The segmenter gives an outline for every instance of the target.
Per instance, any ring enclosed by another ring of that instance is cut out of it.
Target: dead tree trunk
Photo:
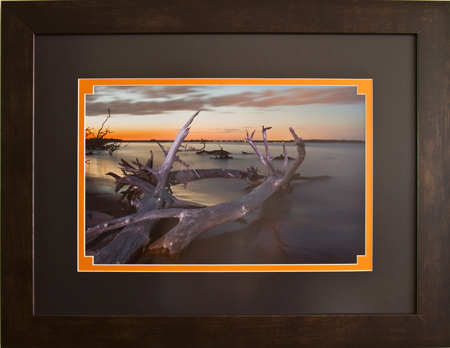
[[[188,134],[189,126],[200,111],[194,114],[180,131],[171,148],[167,153],[159,172],[147,165],[143,166],[137,160],[138,170],[133,167],[124,169],[124,177],[115,176],[117,180],[116,190],[128,185],[128,195],[131,201],[137,208],[137,213],[96,226],[86,231],[86,242],[91,241],[104,232],[126,226],[113,241],[94,255],[95,264],[114,263],[127,263],[142,252],[147,252],[156,254],[163,253],[173,258],[186,247],[199,235],[206,230],[218,225],[241,218],[268,199],[272,194],[282,188],[289,188],[289,183],[294,177],[296,171],[302,163],[305,157],[305,146],[303,140],[290,128],[297,151],[297,157],[288,169],[288,159],[285,147],[283,149],[285,159],[281,171],[274,169],[269,151],[266,132],[270,127],[262,129],[265,145],[266,155],[263,155],[253,142],[254,131],[251,136],[247,135],[246,140],[268,170],[268,176],[259,175],[254,168],[249,168],[248,172],[211,170],[197,171],[176,156],[176,152],[182,142]],[[196,209],[190,209],[189,202],[180,202],[171,194],[170,183],[182,183],[186,184],[194,178],[210,177],[212,175],[216,177],[236,177],[243,178],[256,182],[256,188],[240,199],[234,201]],[[159,218],[178,218],[178,224],[159,239],[150,244],[150,232]],[[189,168],[188,174],[171,174],[170,169],[176,160]],[[179,208],[187,205],[189,208]]]
[[[126,184],[138,187],[137,191],[143,193],[144,197],[139,200],[140,195],[133,196],[131,203],[137,207],[137,213],[158,210],[167,206],[173,205],[174,201],[168,186],[168,178],[170,170],[175,161],[180,161],[176,154],[177,150],[185,138],[188,134],[190,125],[201,110],[198,110],[188,121],[182,128],[178,134],[171,148],[168,152],[160,145],[166,156],[158,172],[146,164],[144,167],[155,179],[155,185],[136,177],[126,176],[118,181],[119,188]],[[150,240],[150,231],[158,221],[152,220],[144,220],[134,224],[130,224],[125,228],[106,246],[97,252],[94,256],[94,260],[96,264],[126,263],[131,261],[137,254],[141,253]],[[86,236],[86,241],[91,240],[88,229]],[[102,225],[107,228],[108,222]],[[153,161],[149,160],[148,164]]]

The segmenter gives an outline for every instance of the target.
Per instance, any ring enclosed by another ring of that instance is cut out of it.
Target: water
[[[334,143],[318,144],[306,143],[306,159],[298,171],[304,176],[331,176],[328,180],[308,181],[297,181],[292,183],[293,193],[278,192],[261,206],[239,221],[223,224],[203,233],[173,263],[291,263],[300,264],[341,263],[354,263],[357,255],[364,254],[365,216],[365,144],[346,144]],[[154,156],[154,168],[158,168],[163,159],[163,153],[156,143],[130,143],[111,156],[105,152],[87,157],[86,172],[86,192],[118,196],[114,191],[114,179],[105,173],[110,172],[121,174],[118,163],[122,157],[130,163],[137,158],[145,164],[152,149]],[[205,179],[189,183],[186,189],[179,185],[173,187],[174,193],[181,199],[209,205],[238,199],[247,193],[245,180],[229,179]],[[177,153],[183,161],[194,165],[195,169],[221,168],[245,170],[250,164],[264,171],[264,167],[255,154],[245,155],[242,151],[253,152],[247,143],[223,142],[219,145],[232,154],[233,159],[214,159],[212,155],[198,155],[193,151],[182,151]],[[170,262],[163,256],[144,257],[140,262],[163,263]],[[271,156],[279,156],[282,152],[282,145],[274,142],[270,147]],[[286,144],[288,156],[296,158],[296,150],[293,144]],[[206,150],[220,149],[218,143],[207,143]],[[202,144],[188,143],[188,147],[202,148]],[[175,162],[173,170],[187,169]],[[274,161],[276,167],[281,168],[283,161]],[[171,143],[163,143],[167,149]],[[264,153],[263,144],[258,145]]]

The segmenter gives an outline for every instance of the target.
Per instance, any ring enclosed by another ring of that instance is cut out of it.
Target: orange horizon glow
[[[178,133],[176,130],[158,129],[153,129],[149,130],[118,130],[109,136],[115,139],[121,139],[122,141],[151,140],[153,139],[158,140],[165,140],[170,139],[174,140]]]
[[[119,139],[125,142],[128,141],[136,141],[143,140],[141,141],[156,140],[167,140],[174,141],[177,135],[178,135],[178,131],[174,130],[161,130],[141,131],[138,130],[134,131],[118,131],[109,137],[115,139]],[[192,132],[186,137],[186,141],[199,140],[203,139],[209,141],[218,141],[223,140],[232,141],[230,140],[239,141],[243,141],[245,138],[245,132],[242,133],[240,137],[225,134],[221,133],[204,133],[202,132],[198,133]]]
[[[174,141],[179,131],[175,129],[172,130],[168,129],[141,129],[139,130],[116,130],[107,137],[111,139],[119,139],[125,142],[128,141],[136,141],[143,140],[141,141],[156,140],[167,140]],[[195,130],[192,128],[185,141],[201,140],[203,139],[209,141],[219,141],[223,140],[228,141],[244,141],[246,136],[245,130],[229,133],[213,132],[206,130]],[[292,139],[288,130],[284,128],[284,131],[268,131],[269,140],[283,140],[288,141]],[[262,140],[261,132],[255,131],[254,140]],[[253,129],[248,129],[249,133],[253,132]],[[300,136],[304,138],[303,135],[297,134]]]
[[[131,141],[148,141],[152,140],[161,141],[174,141],[178,134],[178,130],[153,130],[128,130],[116,131],[108,136],[111,139],[119,139],[124,142]],[[245,131],[230,134],[224,133],[215,133],[203,131],[195,132],[191,130],[191,131],[184,141],[194,141],[198,140],[215,141],[244,141],[246,137]],[[319,137],[318,134],[311,134],[307,132],[296,131],[297,135],[305,140],[317,139],[324,140],[362,140],[360,139],[342,139],[338,137],[333,137],[333,134],[321,134]],[[285,131],[268,131],[268,141],[283,141],[288,142],[293,140],[292,137],[288,131],[284,130]],[[253,138],[256,141],[263,141],[261,133],[257,129]],[[248,129],[249,133],[253,132],[253,129]]]

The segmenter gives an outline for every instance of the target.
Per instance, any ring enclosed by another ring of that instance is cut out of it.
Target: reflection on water
[[[321,263],[354,263],[357,255],[364,254],[365,192],[365,167],[364,144],[314,144],[306,143],[307,156],[299,171],[303,176],[315,176],[328,175],[332,179],[316,181],[298,181],[292,184],[293,193],[278,192],[262,205],[243,219],[215,227],[199,236],[180,256],[174,263],[294,263],[298,264]],[[105,193],[114,195],[114,180],[105,174],[110,171],[119,174],[118,163],[121,157],[130,162],[136,158],[145,163],[151,149],[155,155],[154,165],[156,169],[162,162],[164,156],[156,143],[130,143],[127,147],[115,152],[112,156],[106,153],[87,156],[86,173],[87,182],[86,191],[90,193]],[[190,183],[185,190],[181,185],[172,188],[179,199],[194,201],[206,205],[211,205],[239,198],[246,194],[246,181],[231,179],[207,179]],[[242,151],[251,152],[249,145],[244,143],[220,143],[223,148],[232,153],[233,159],[223,160],[213,159],[211,155],[198,155],[192,151],[178,152],[184,162],[194,164],[196,169],[223,168],[245,170],[250,165],[264,169],[255,155],[242,154]],[[143,257],[141,262],[166,263],[170,262],[163,256]],[[270,148],[272,156],[277,156],[282,153],[282,144],[271,144]],[[287,144],[288,156],[296,157],[294,145]],[[214,150],[220,148],[214,143],[207,143],[206,150]],[[181,164],[175,163],[173,170],[183,170]],[[282,161],[274,161],[278,167],[282,167]],[[201,147],[201,145],[189,143],[189,146]]]

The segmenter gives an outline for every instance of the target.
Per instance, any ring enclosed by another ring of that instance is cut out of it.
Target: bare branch
[[[252,137],[248,137],[248,132],[247,135],[246,142],[249,143],[249,144],[252,148],[261,161],[269,171],[269,176],[271,173],[271,166],[267,161],[263,154],[261,152],[253,142],[252,140],[255,132],[253,132],[251,136]]]
[[[175,161],[181,163],[181,165],[185,167],[189,170],[191,170],[196,174],[199,179],[200,177],[199,175],[192,164],[189,164],[185,162],[182,160],[177,156]]]
[[[138,193],[135,191],[140,189],[135,189],[135,186],[133,185],[129,185],[129,187],[124,191],[120,192],[121,196],[122,195],[118,202],[121,202],[124,198],[128,197],[131,202],[131,198],[135,196],[134,195]]]
[[[264,143],[265,144],[266,156],[267,160],[269,161],[271,157],[270,158],[270,153],[267,138],[266,131],[271,129],[273,127],[266,127],[262,126],[262,131]]]
[[[125,175],[125,176],[119,179],[117,179],[116,191],[117,193],[119,189],[125,185],[131,185],[135,186],[139,188],[145,193],[151,194],[154,192],[155,188],[152,184],[136,176],[132,175]]]
[[[105,124],[111,116],[109,107],[108,109],[108,115],[104,121],[103,122],[99,130],[98,130],[96,138],[98,138],[96,139],[102,138],[108,134],[109,132],[108,128],[106,131],[102,132],[102,130]]]
[[[93,137],[94,135],[94,129],[90,128],[92,127],[87,127],[85,130],[85,138],[88,139],[89,137]]]
[[[88,228],[85,233],[86,238],[86,242],[90,242],[96,238],[101,234],[108,231],[120,228],[125,226],[130,225],[146,220],[150,220],[164,218],[179,218],[186,209],[173,208],[169,209],[152,210],[141,213],[137,213],[113,220],[108,221],[104,223],[91,228]]]
[[[147,163],[147,166],[151,167],[152,169],[153,167],[153,161],[154,155],[152,150],[150,150],[150,157]]]
[[[117,180],[121,179],[122,178],[118,175],[112,172],[107,172],[109,173],[105,174],[113,177]]]
[[[150,167],[146,165],[142,167],[144,169],[153,174],[157,177],[159,176],[159,172]]]
[[[303,140],[297,136],[297,135],[292,127],[289,127],[289,129],[294,139],[294,143],[298,145],[301,142],[303,142]]]
[[[201,107],[186,123],[181,129],[178,134],[174,141],[163,162],[159,171],[161,178],[158,182],[156,188],[156,193],[157,195],[163,190],[167,183],[168,174],[175,160],[177,150],[188,134],[189,132],[189,127],[193,121],[195,117],[199,114],[202,109]]]
[[[119,142],[115,142],[113,143],[108,143],[106,146],[107,151],[108,149],[109,155],[111,155],[121,147],[121,143]]]
[[[284,161],[282,169],[282,175],[285,175],[286,170],[288,165],[289,159],[284,141],[282,144],[283,150]]]
[[[279,184],[284,185],[288,183],[302,163],[303,163],[305,156],[306,156],[305,145],[304,141],[296,135],[295,131],[291,128],[290,127],[291,134],[292,134],[294,138],[294,142],[296,145],[298,155],[294,162],[288,170],[284,177],[280,180]]]
[[[120,160],[122,161],[118,164],[126,171],[134,173],[137,173],[140,172],[126,161],[123,159]]]
[[[277,176],[275,168],[273,167],[272,160],[270,154],[269,147],[267,139],[266,131],[271,129],[273,127],[266,127],[262,126],[262,133],[265,146],[266,154],[267,167],[269,171],[269,174],[272,175]]]
[[[247,129],[246,131],[246,138],[245,140],[250,143],[250,141],[254,140],[253,139],[253,135],[254,136],[256,130],[253,131],[250,137],[249,136]]]
[[[160,142],[157,142],[158,146],[159,145],[163,152],[164,152],[165,156],[167,156],[168,152]]]
[[[132,164],[137,165],[139,169],[139,170],[143,168],[142,167],[141,163],[140,163],[138,158],[136,158],[136,161],[132,161]]]

